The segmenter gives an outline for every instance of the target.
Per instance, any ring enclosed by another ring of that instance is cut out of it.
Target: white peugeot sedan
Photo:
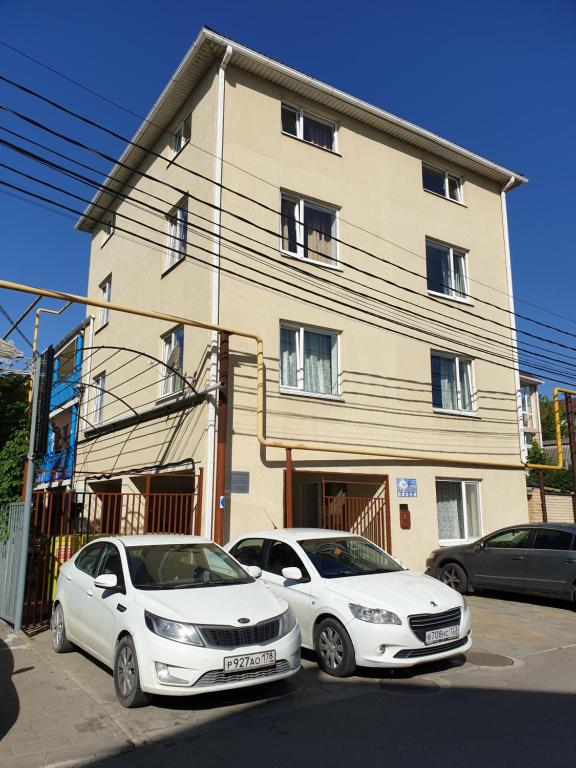
[[[186,695],[253,685],[290,677],[300,670],[300,633],[292,611],[286,602],[254,579],[260,577],[260,570],[241,566],[216,544],[200,537],[169,535],[147,535],[100,538],[87,545],[60,568],[51,622],[53,648],[58,653],[69,651],[75,644],[113,669],[115,689],[119,701],[126,707],[142,706],[148,702],[149,694]]]
[[[256,566],[262,569],[262,578],[276,597],[285,599],[292,607],[301,630],[303,647],[315,650],[321,667],[328,674],[342,678],[353,673],[357,666],[398,668],[441,659],[465,652],[471,647],[469,610],[463,596],[433,578],[405,569],[384,551],[363,537],[346,532],[306,528],[276,530],[246,534],[224,547],[245,567]]]

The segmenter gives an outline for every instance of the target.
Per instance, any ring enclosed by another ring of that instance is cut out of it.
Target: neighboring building
[[[225,540],[246,530],[291,524],[347,527],[367,533],[413,567],[422,567],[427,553],[439,544],[467,541],[495,528],[528,520],[519,431],[519,376],[483,351],[496,332],[490,320],[506,323],[510,316],[493,308],[494,292],[512,296],[504,193],[527,181],[522,176],[204,28],[99,193],[76,225],[92,235],[89,296],[256,332],[263,338],[266,382],[264,408],[265,434],[283,445],[316,442],[332,451],[262,447],[256,439],[256,345],[233,334],[225,364],[218,360],[218,339],[209,332],[111,311],[96,325],[97,344],[141,350],[152,357],[119,366],[93,360],[89,379],[105,393],[91,408],[93,428],[80,429],[77,478],[94,491],[107,489],[142,495],[145,486],[176,495],[190,488],[197,468],[204,469],[203,531],[210,536],[223,507]],[[224,377],[228,366],[227,425],[222,407],[217,422],[215,395],[202,392]],[[497,338],[514,355],[516,334],[512,326]],[[216,498],[223,480],[224,499]],[[138,200],[137,206],[116,192]],[[362,450],[388,455],[361,455]]]
[[[66,335],[54,348],[54,363],[50,397],[47,445],[47,452],[36,459],[36,488],[68,487],[72,479],[79,426],[82,390],[81,386],[82,370],[85,342],[85,333],[91,322],[91,318],[87,318]]]
[[[521,371],[520,377],[522,416],[522,457],[525,462],[529,450],[534,440],[541,446],[543,445],[539,401],[538,387],[543,381],[528,373]]]

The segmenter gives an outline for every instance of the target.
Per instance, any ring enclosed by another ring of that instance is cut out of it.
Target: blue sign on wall
[[[396,478],[397,497],[417,497],[417,483],[416,479],[412,478]]]

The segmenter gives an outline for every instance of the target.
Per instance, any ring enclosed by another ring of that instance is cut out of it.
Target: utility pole
[[[21,630],[25,595],[27,564],[32,510],[34,475],[34,465],[37,421],[40,385],[41,360],[37,357],[32,364],[32,376],[33,380],[31,424],[27,458],[27,471],[24,502],[24,510],[20,554],[18,566],[18,573],[15,606],[15,613],[14,626],[15,630]]]
[[[572,482],[572,495],[573,517],[576,523],[576,438],[574,426],[574,408],[571,394],[565,394],[565,399],[567,427],[569,441]]]

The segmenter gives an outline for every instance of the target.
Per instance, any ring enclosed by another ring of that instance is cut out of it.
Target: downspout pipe
[[[513,350],[514,381],[516,396],[516,406],[517,416],[519,452],[521,460],[525,462],[527,457],[524,450],[522,441],[523,423],[520,380],[516,322],[512,277],[508,224],[506,196],[507,191],[511,189],[516,181],[516,177],[512,175],[503,187],[500,195],[501,203],[503,234],[508,292],[508,307],[510,315],[511,338]]]
[[[212,253],[211,314],[211,325],[216,326],[220,324],[220,245],[223,163],[225,88],[226,69],[234,50],[228,45],[221,61],[218,73],[214,183],[214,213]],[[216,396],[211,396],[208,401],[207,436],[205,485],[205,508],[204,535],[209,538],[213,536],[214,513],[216,432],[217,409]],[[210,345],[210,363],[209,386],[215,386],[218,382],[218,346],[219,336],[217,330],[212,330]]]

